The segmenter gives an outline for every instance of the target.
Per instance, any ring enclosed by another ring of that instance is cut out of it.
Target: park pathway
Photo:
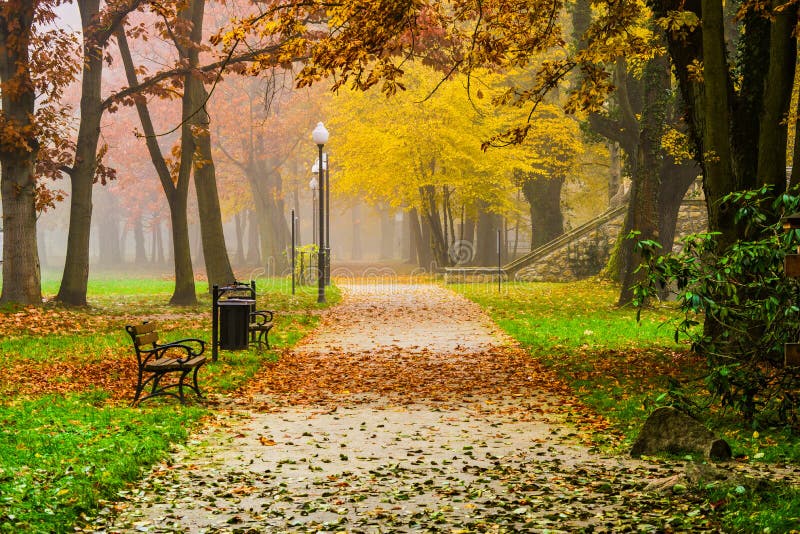
[[[596,532],[669,531],[668,517],[679,531],[681,517],[694,517],[692,532],[703,532],[702,509],[689,495],[665,497],[644,491],[649,481],[673,475],[669,468],[600,454],[591,440],[605,434],[605,422],[580,405],[558,381],[501,334],[480,308],[446,289],[433,285],[366,284],[345,286],[343,302],[325,313],[317,331],[270,366],[234,399],[220,399],[216,418],[137,487],[122,493],[120,502],[108,504],[90,530],[97,532],[205,532],[209,533],[348,532],[572,532],[587,528]]]

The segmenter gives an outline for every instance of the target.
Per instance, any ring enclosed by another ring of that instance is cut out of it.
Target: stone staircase
[[[568,281],[581,279],[595,275],[605,266],[621,231],[627,207],[625,205],[610,209],[582,225],[563,234],[523,256],[505,265],[500,270],[496,267],[454,267],[445,269],[445,281],[450,282],[470,281],[497,277],[499,272],[505,279],[531,281]],[[704,200],[686,200],[682,205],[676,229],[676,237],[706,230],[707,224]]]

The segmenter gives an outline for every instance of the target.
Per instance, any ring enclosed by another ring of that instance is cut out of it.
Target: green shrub
[[[716,233],[695,234],[683,239],[683,250],[677,253],[660,254],[658,243],[642,240],[638,245],[644,259],[644,280],[634,288],[635,304],[641,308],[649,299],[671,293],[677,297],[682,313],[675,325],[676,338],[682,334],[690,337],[694,350],[706,358],[709,369],[704,384],[722,406],[735,409],[749,422],[790,424],[796,426],[798,421],[798,370],[784,366],[784,343],[797,341],[800,323],[798,282],[784,275],[784,258],[800,245],[800,230],[783,231],[780,217],[798,210],[799,197],[791,194],[775,196],[766,188],[734,193],[724,199],[726,209],[736,209],[736,219],[748,237],[725,250],[719,251]]]

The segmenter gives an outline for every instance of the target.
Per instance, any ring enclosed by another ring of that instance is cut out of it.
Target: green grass
[[[68,532],[81,515],[91,514],[100,500],[111,498],[129,482],[138,478],[147,467],[165,456],[172,443],[185,441],[188,430],[204,412],[202,408],[174,406],[134,409],[105,405],[102,392],[89,392],[82,395],[44,397],[0,406],[0,418],[3,427],[0,433],[0,529],[6,532]]]
[[[703,362],[689,353],[687,344],[674,341],[674,330],[664,323],[678,314],[672,305],[665,304],[643,311],[641,321],[637,323],[635,308],[617,308],[618,287],[608,282],[591,280],[574,283],[508,283],[499,292],[495,286],[465,284],[448,286],[481,305],[500,327],[530,351],[531,355],[556,372],[584,402],[609,419],[625,438],[616,445],[618,452],[626,452],[648,414],[658,405],[671,377],[692,382],[704,372]],[[777,485],[759,489],[722,487],[702,488],[709,502],[718,505],[720,518],[728,532],[787,532],[800,525],[800,488]],[[713,410],[704,414],[706,424],[725,437],[740,460],[767,467],[770,462],[800,464],[800,437],[787,428],[768,428],[756,433],[741,421],[723,412]],[[701,405],[709,403],[706,395],[700,388],[687,388],[686,393],[690,401]]]
[[[636,310],[632,308],[618,308],[615,304],[617,293],[616,287],[607,281],[568,283],[506,283],[498,293],[496,286],[463,284],[447,286],[461,292],[487,309],[497,323],[531,348],[552,349],[576,349],[588,344],[595,348],[617,349],[631,347],[662,345],[671,339],[673,333],[662,323],[674,313],[667,305],[652,313],[643,314],[641,323],[636,322]]]
[[[664,375],[652,372],[654,368],[672,375],[679,376],[689,371],[679,355],[686,347],[674,342],[672,331],[663,323],[675,313],[667,306],[644,313],[640,322],[636,322],[636,310],[632,308],[618,308],[615,304],[618,291],[613,284],[600,281],[569,283],[508,283],[498,292],[496,287],[478,284],[449,286],[475,301],[488,311],[498,325],[532,352],[536,358],[555,370],[586,402],[611,419],[620,431],[627,434],[642,423],[667,383]]]
[[[124,384],[126,398],[115,402],[105,390],[90,387],[75,394],[19,395],[13,383],[0,385],[0,532],[71,532],[75,523],[83,521],[96,510],[101,499],[111,499],[160,459],[177,443],[183,442],[209,408],[190,397],[185,407],[168,397],[146,401],[136,408],[127,407],[135,384]],[[10,321],[0,347],[4,364],[28,365],[37,368],[61,361],[89,364],[111,357],[121,358],[132,366],[136,365],[130,339],[123,325],[153,318],[160,320],[160,335],[166,341],[187,337],[201,338],[210,343],[211,300],[206,283],[197,283],[198,305],[185,307],[168,305],[174,282],[160,277],[108,275],[90,279],[87,308],[65,309],[51,303],[37,309],[10,309],[0,313],[0,321]],[[327,305],[316,304],[316,289],[302,288],[293,296],[285,279],[258,278],[258,308],[275,310],[275,325],[269,338],[274,350],[220,351],[218,362],[208,362],[200,371],[200,387],[205,393],[230,394],[257,373],[264,362],[277,359],[281,350],[294,344],[317,324],[318,318],[314,311],[339,301],[340,295],[337,287],[329,287]],[[53,296],[57,290],[57,281],[47,280],[44,285],[45,296]]]

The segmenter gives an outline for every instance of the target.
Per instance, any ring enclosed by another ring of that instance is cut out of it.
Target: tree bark
[[[702,134],[704,152],[710,152],[714,156],[704,158],[705,168],[705,185],[708,201],[709,220],[717,222],[720,233],[720,244],[723,250],[737,240],[739,233],[733,211],[722,206],[718,201],[725,194],[738,188],[733,171],[730,144],[731,137],[730,124],[730,104],[729,100],[731,91],[724,42],[724,31],[722,5],[718,0],[701,0],[703,19],[702,43],[703,47],[704,115]]]
[[[281,179],[275,170],[270,168],[267,163],[260,158],[246,167],[246,173],[254,202],[256,216],[260,239],[262,263],[266,265],[270,264],[280,271],[289,267],[285,252],[288,248],[290,239],[290,232],[284,213],[284,202],[279,198],[281,187]],[[255,154],[263,154],[263,151],[255,149]]]
[[[794,3],[790,8],[777,14],[770,28],[770,51],[769,66],[764,90],[763,109],[760,120],[760,135],[758,139],[758,177],[761,184],[771,185],[774,196],[782,194],[786,188],[786,157],[788,133],[787,128],[774,126],[782,123],[788,115],[797,56],[797,45],[793,33],[797,22],[798,8]],[[787,0],[773,0],[773,7],[783,4]]]
[[[689,187],[697,180],[701,173],[699,166],[693,161],[685,162],[679,165],[672,162],[671,158],[667,158],[667,163],[663,165],[661,171],[660,190],[658,195],[659,211],[659,221],[658,225],[659,231],[659,242],[662,247],[662,253],[668,253],[673,250],[675,238],[676,228],[679,211]]]
[[[433,257],[431,248],[429,242],[425,225],[420,219],[418,211],[415,208],[409,211],[409,222],[417,261],[419,266],[425,269],[430,268],[433,262]]]
[[[497,238],[497,230],[501,228],[501,222],[499,216],[487,211],[485,202],[482,202],[478,210],[478,218],[476,228],[477,232],[475,250],[475,264],[481,266],[497,266],[496,242]]]
[[[29,48],[35,6],[32,2],[12,2],[0,7],[0,80],[3,84],[2,97],[2,116],[4,128],[12,129],[20,135],[21,139],[0,138],[0,168],[3,174],[0,179],[3,213],[3,263],[2,270],[3,284],[0,303],[41,304],[41,276],[37,250],[35,192],[35,165],[39,144],[34,133],[33,119],[35,106],[35,94],[30,77],[30,55]]]
[[[633,298],[633,287],[643,276],[643,272],[637,272],[637,268],[641,261],[641,255],[635,251],[635,242],[639,240],[659,240],[659,195],[661,188],[662,168],[665,161],[661,143],[666,123],[668,110],[667,91],[670,85],[669,61],[665,55],[653,57],[645,66],[643,80],[645,98],[640,121],[640,133],[638,147],[632,171],[633,175],[630,200],[626,217],[623,236],[631,229],[639,232],[637,239],[626,239],[621,243],[620,254],[620,274],[621,288],[618,305],[628,304]]]
[[[69,171],[71,183],[70,206],[70,220],[67,240],[66,259],[60,287],[56,299],[67,305],[85,305],[89,271],[89,249],[92,213],[92,196],[98,163],[97,151],[99,142],[101,118],[104,110],[101,94],[103,63],[102,52],[110,37],[122,23],[126,15],[136,9],[144,0],[134,0],[125,4],[116,5],[100,22],[100,0],[77,0],[81,19],[84,51],[80,106],[81,112],[79,129],[73,166]]]
[[[197,303],[196,291],[192,271],[187,212],[187,194],[175,194],[169,204],[172,237],[176,275],[176,283],[174,292],[170,300],[170,304],[183,305],[192,305]],[[179,268],[182,274],[178,277]]]
[[[428,229],[428,245],[431,249],[432,254],[432,258],[436,263],[438,267],[443,267],[448,266],[450,262],[448,254],[448,248],[445,240],[442,216],[439,211],[437,199],[436,189],[434,185],[427,185],[419,188],[419,191],[423,208],[423,227]]]
[[[561,208],[561,192],[564,181],[563,176],[549,179],[537,178],[529,178],[523,182],[522,191],[529,205],[531,221],[531,246],[532,250],[549,242],[564,233],[564,220]]]

